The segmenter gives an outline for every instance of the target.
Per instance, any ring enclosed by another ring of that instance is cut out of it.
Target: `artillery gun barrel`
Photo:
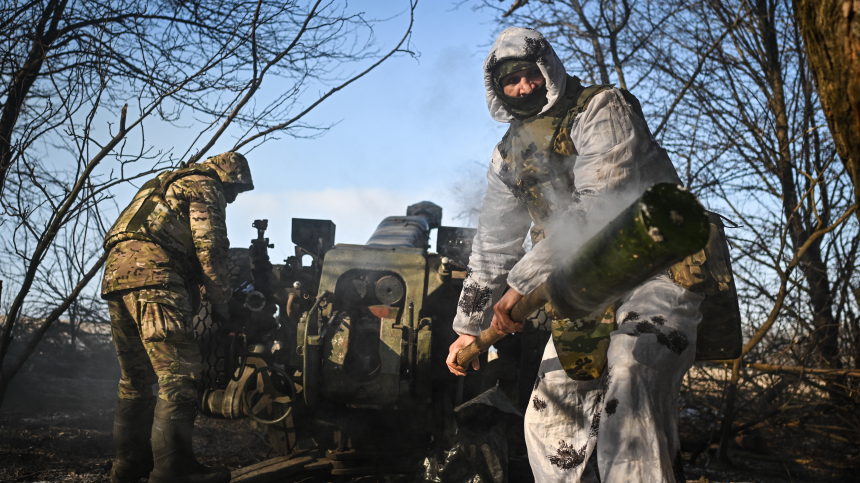
[[[666,271],[674,264],[704,248],[708,241],[710,230],[705,210],[692,194],[682,187],[669,183],[659,183],[654,185],[574,253],[553,270],[547,280],[536,289],[523,297],[512,309],[511,318],[516,322],[520,322],[546,303],[551,303],[555,312],[567,318],[581,318],[607,305],[654,276]],[[465,368],[469,362],[505,336],[491,327],[482,332],[476,340],[458,352],[456,360],[458,365]]]

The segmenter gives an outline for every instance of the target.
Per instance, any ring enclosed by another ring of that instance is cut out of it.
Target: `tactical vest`
[[[525,203],[534,224],[531,234],[533,243],[542,240],[544,224],[551,215],[567,208],[576,191],[573,173],[573,155],[578,154],[570,136],[572,126],[577,115],[586,109],[590,100],[597,94],[612,87],[611,85],[582,86],[578,78],[568,75],[566,91],[547,113],[522,120],[514,120],[497,147],[504,162],[500,175],[502,180],[520,201]]]
[[[191,255],[196,253],[189,221],[179,219],[180,214],[175,212],[164,199],[167,190],[173,182],[190,175],[202,175],[221,182],[216,172],[208,167],[192,166],[171,171],[167,171],[150,180],[143,185],[127,208],[123,210],[118,219],[106,235],[103,246],[108,251],[117,243],[128,240],[139,240],[154,243],[165,249],[181,263],[187,263]]]
[[[531,231],[532,242],[536,243],[545,237],[544,226],[551,215],[567,210],[576,193],[573,166],[577,152],[570,135],[576,116],[585,111],[594,96],[612,87],[608,85],[582,86],[578,78],[568,76],[566,91],[552,108],[542,115],[513,122],[497,148],[505,164],[501,166],[500,177],[517,198],[525,203],[534,224]],[[710,303],[702,305],[703,320],[700,325],[697,348],[697,360],[729,359],[738,356],[740,347],[740,320],[736,294],[728,260],[728,249],[719,219],[715,214],[712,220],[712,235],[708,246],[702,251],[673,266],[670,275],[681,287],[696,291],[703,289]],[[552,336],[561,363],[569,377],[578,380],[591,380],[599,376],[605,366],[610,334],[617,326],[615,320],[615,304],[581,319],[573,320],[561,318],[548,303],[545,309],[552,320]],[[639,100],[622,88],[621,93],[636,114],[644,120]],[[713,313],[708,308],[711,304],[724,308]],[[723,319],[712,328],[711,316]],[[722,261],[709,263],[712,258]],[[703,333],[713,336],[702,337]]]

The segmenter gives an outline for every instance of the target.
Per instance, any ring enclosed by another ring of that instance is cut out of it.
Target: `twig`
[[[400,47],[409,39],[414,22],[414,12],[417,5],[417,0],[410,0],[410,22],[405,34],[396,46],[384,56],[365,70],[346,81],[338,86],[333,88],[308,107],[291,119],[283,123],[273,126],[258,133],[246,139],[238,141],[231,151],[236,151],[256,139],[286,128],[300,119],[322,102],[344,88],[367,74],[397,52],[401,52]]]
[[[844,437],[830,433],[829,432],[817,429],[808,425],[805,425],[804,428],[805,429],[812,432],[829,438],[846,444],[851,442],[850,440]]]
[[[506,13],[502,14],[502,17],[508,17],[518,9],[524,6],[528,3],[528,0],[515,0],[508,11]]]
[[[9,371],[3,373],[4,379],[11,379],[22,368],[29,356],[34,350],[50,327],[69,307],[74,300],[76,300],[80,293],[93,277],[99,273],[108,256],[109,252],[105,251],[102,255],[80,281],[69,296],[44,319],[34,335],[30,339],[26,348],[14,363]]]
[[[701,58],[696,68],[691,76],[682,88],[669,108],[658,126],[653,133],[656,138],[665,126],[677,106],[700,73],[711,53],[721,44],[723,40],[739,23],[742,18],[741,11],[746,2],[744,1],[739,7],[738,13],[734,22],[726,28],[726,29]]]
[[[745,367],[756,369],[761,371],[778,373],[783,372],[802,374],[810,374],[836,376],[856,377],[860,377],[860,370],[854,369],[829,369],[809,368],[801,366],[788,366],[759,363],[748,363]]]

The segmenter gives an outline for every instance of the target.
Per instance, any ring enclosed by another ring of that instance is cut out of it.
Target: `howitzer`
[[[231,249],[231,268],[237,288],[230,303],[231,321],[213,322],[205,313],[198,317],[199,341],[204,359],[204,391],[200,402],[203,415],[232,419],[248,417],[265,427],[277,458],[233,473],[236,481],[253,481],[258,476],[271,480],[299,472],[315,473],[323,481],[346,481],[349,476],[380,473],[413,474],[426,471],[422,462],[455,446],[454,409],[491,388],[502,387],[523,412],[548,334],[543,316],[530,327],[529,341],[504,352],[467,380],[453,377],[445,368],[444,360],[455,335],[452,325],[466,273],[475,229],[441,226],[441,208],[428,201],[411,205],[404,216],[385,217],[364,245],[335,243],[335,226],[330,220],[293,219],[291,237],[297,252],[281,265],[269,262],[266,220],[254,221],[257,234],[249,249]],[[527,461],[510,456],[503,471],[529,473]],[[437,229],[435,252],[429,250],[430,232]],[[503,367],[516,366],[514,378]]]
[[[513,307],[511,318],[518,323],[547,303],[551,303],[555,312],[570,319],[581,318],[601,309],[642,283],[660,273],[668,271],[671,266],[702,249],[708,243],[710,228],[707,214],[694,196],[682,187],[667,183],[659,183],[649,189],[573,254],[569,254],[539,287],[526,295]],[[473,359],[505,336],[491,327],[481,333],[477,339],[457,354],[456,363],[464,368]]]

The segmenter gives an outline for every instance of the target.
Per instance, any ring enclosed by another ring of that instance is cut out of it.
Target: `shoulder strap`
[[[215,171],[210,168],[197,166],[192,166],[179,169],[172,172],[166,176],[159,186],[153,192],[155,196],[163,197],[171,184],[180,179],[192,175],[201,175],[209,177],[220,183],[222,181]]]
[[[615,86],[612,84],[604,84],[602,85],[595,85],[587,87],[581,92],[577,99],[575,107],[571,112],[574,116],[586,110],[592,98],[598,94]]]
[[[625,89],[619,89],[626,102],[627,102],[635,114],[644,120],[645,118],[640,101],[632,93]]]
[[[598,94],[608,89],[612,88],[615,84],[592,85],[583,89],[579,93],[575,103],[565,116],[560,125],[558,133],[554,141],[554,151],[564,156],[570,156],[578,153],[574,145],[570,136],[570,132],[576,116],[585,111],[592,98]]]
[[[174,171],[165,176],[158,186],[149,194],[138,210],[129,222],[127,231],[136,232],[145,223],[149,216],[155,208],[156,204],[164,201],[164,195],[172,183],[182,178],[193,175],[201,175],[209,177],[220,182],[220,179],[214,171],[208,168],[193,166],[186,168],[182,168]],[[158,180],[156,178],[152,181]]]
[[[653,134],[652,134],[645,118],[644,113],[642,109],[640,101],[632,93],[625,89],[619,89],[624,99],[628,104],[632,110],[643,122],[645,128],[649,135],[649,136],[653,138]]]

